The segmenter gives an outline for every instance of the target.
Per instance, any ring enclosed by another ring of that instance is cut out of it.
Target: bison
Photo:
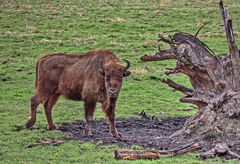
[[[97,101],[102,104],[102,108],[108,119],[109,123],[110,132],[113,137],[117,137],[118,133],[115,126],[115,109],[116,103],[122,84],[123,78],[131,74],[131,73],[128,69],[130,66],[130,62],[126,59],[127,66],[122,65],[120,61],[112,51],[101,49],[87,52],[86,54],[80,55],[73,54],[67,55],[63,53],[59,53],[47,55],[41,58],[37,61],[36,68],[35,94],[31,99],[31,115],[26,125],[28,129],[33,126],[36,121],[36,110],[39,104],[43,102],[49,129],[56,129],[52,119],[52,108],[58,100],[59,96],[63,95],[66,99],[80,101],[84,101],[85,117],[86,123],[84,132],[86,136],[91,135],[91,122]]]

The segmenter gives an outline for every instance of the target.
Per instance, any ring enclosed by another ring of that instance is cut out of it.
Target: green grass
[[[144,110],[149,114],[154,115],[158,112],[166,112],[162,117],[191,115],[195,113],[195,108],[188,104],[183,104],[178,101],[182,94],[174,91],[158,81],[151,80],[148,76],[156,76],[164,79],[164,68],[172,67],[176,64],[170,61],[162,62],[143,63],[138,58],[143,55],[155,53],[157,36],[161,32],[175,29],[194,34],[204,22],[210,22],[201,32],[199,38],[205,42],[218,54],[222,54],[228,52],[224,31],[217,1],[183,0],[178,1],[166,0],[162,1],[132,0],[125,1],[107,0],[96,1],[90,0],[73,0],[65,1],[55,0],[50,2],[45,0],[34,1],[22,0],[20,1],[0,1],[0,129],[0,163],[129,163],[214,163],[223,162],[217,158],[205,161],[200,161],[196,154],[187,154],[179,157],[169,158],[163,158],[153,161],[116,161],[113,157],[113,151],[118,146],[97,146],[92,143],[83,143],[75,141],[69,141],[59,146],[42,146],[31,148],[24,148],[29,144],[34,143],[38,140],[53,139],[61,139],[65,136],[59,131],[46,131],[47,125],[42,106],[38,108],[36,129],[30,130],[14,131],[15,127],[24,125],[29,115],[29,99],[34,94],[35,64],[36,60],[43,55],[56,52],[77,53],[83,53],[96,48],[104,48],[112,50],[121,58],[128,58],[132,63],[131,70],[136,73],[125,79],[121,94],[118,101],[116,113],[117,117],[134,117],[133,113]],[[82,102],[65,101],[62,97],[54,109],[53,117],[57,125],[83,118],[83,107]],[[228,0],[225,4],[233,21],[237,42],[240,46],[240,37],[239,0]],[[174,75],[170,77],[178,82],[190,87],[188,80],[185,76]],[[95,119],[101,119],[105,116],[98,105],[95,115]],[[137,73],[144,69],[148,72]],[[7,60],[9,64],[1,64]]]

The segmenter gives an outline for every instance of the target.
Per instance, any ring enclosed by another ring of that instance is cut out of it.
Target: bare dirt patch
[[[151,120],[147,120],[142,118],[120,119],[116,119],[116,125],[119,133],[122,137],[116,138],[111,137],[106,120],[101,120],[93,121],[92,126],[92,130],[93,136],[89,137],[84,136],[83,132],[85,124],[83,121],[78,121],[71,123],[65,123],[61,125],[60,130],[65,133],[69,133],[73,136],[72,140],[87,141],[91,141],[97,143],[101,145],[115,144],[121,147],[129,147],[138,145],[146,149],[156,149],[160,150],[165,149],[171,149],[171,140],[166,137],[170,135],[174,132],[182,128],[185,121],[186,121],[187,117],[176,117],[172,118],[161,119]]]
[[[88,137],[84,136],[83,132],[85,124],[84,121],[76,121],[72,123],[66,123],[62,124],[59,128],[63,133],[70,134],[65,140],[73,140],[87,142],[92,142],[98,145],[110,145],[114,144],[123,147],[128,147],[132,149],[139,148],[139,146],[147,150],[171,150],[183,147],[183,146],[192,142],[187,140],[183,142],[177,139],[169,138],[169,136],[178,130],[182,128],[185,122],[189,117],[171,117],[173,118],[157,119],[150,120],[143,118],[119,119],[116,120],[116,125],[121,137],[117,138],[111,137],[106,120],[97,120],[93,121],[92,126],[92,130],[93,136]],[[201,153],[212,148],[213,145],[215,145],[215,142],[210,140],[204,140],[200,141],[196,141],[193,143],[200,143],[201,149],[197,152]],[[237,140],[236,143],[232,145],[229,145],[229,149],[235,153],[240,154],[240,145]],[[225,159],[231,159],[231,157],[227,155],[224,155]]]

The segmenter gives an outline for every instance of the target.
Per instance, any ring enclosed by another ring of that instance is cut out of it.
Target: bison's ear
[[[100,74],[104,76],[105,74],[105,73],[104,69],[100,68],[98,70],[99,74]]]
[[[132,73],[128,70],[126,70],[123,75],[125,77],[130,75]]]

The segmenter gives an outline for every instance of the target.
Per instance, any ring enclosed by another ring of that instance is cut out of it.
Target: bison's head
[[[123,60],[127,62],[127,65],[125,66],[121,64],[118,62],[114,62],[106,63],[103,67],[102,74],[104,75],[105,81],[105,86],[107,94],[110,98],[117,98],[121,88],[122,84],[123,77],[125,77],[131,74],[131,73],[128,69],[130,66],[130,62],[127,60]]]

